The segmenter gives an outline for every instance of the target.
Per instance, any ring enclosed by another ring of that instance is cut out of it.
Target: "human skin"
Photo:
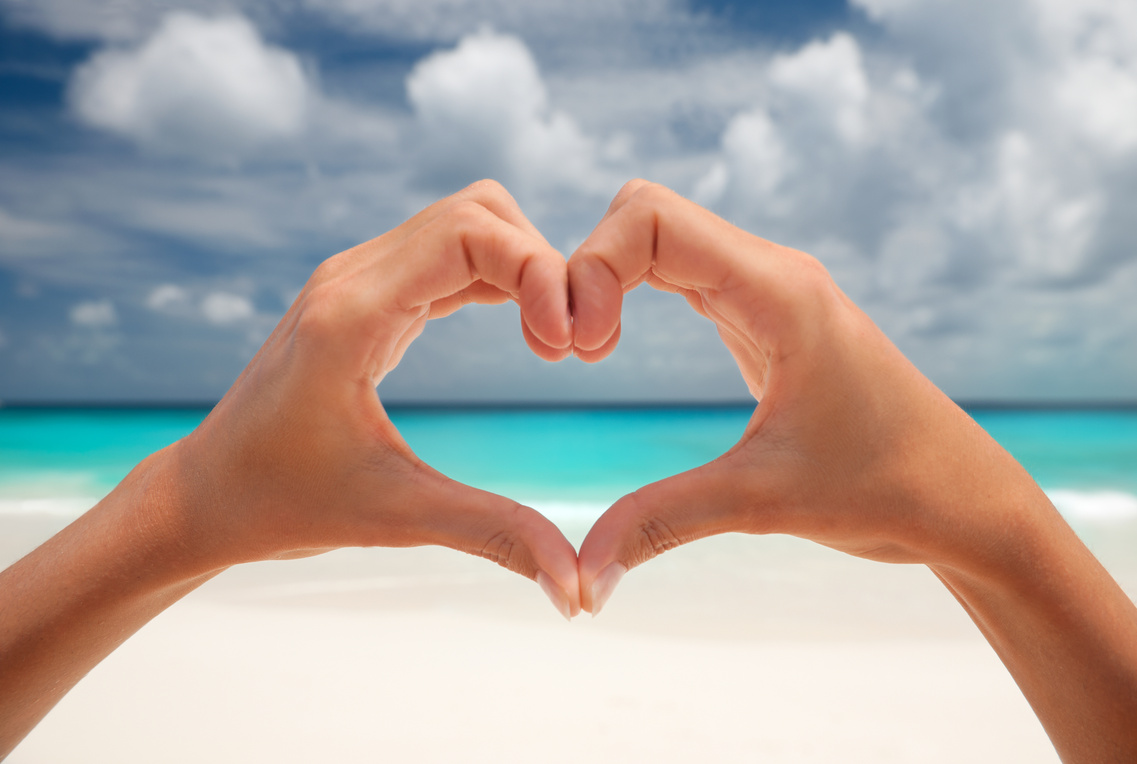
[[[500,185],[484,181],[430,207],[387,234],[333,257],[318,268],[284,318],[220,403],[193,433],[145,460],[97,506],[0,576],[0,759],[6,755],[79,679],[151,618],[213,576],[238,562],[306,556],[341,547],[443,545],[488,558],[539,583],[566,619],[580,611],[575,550],[556,527],[537,512],[508,499],[453,482],[417,459],[385,414],[375,388],[430,319],[449,314],[467,303],[518,302],[527,343],[542,359],[559,361],[572,353],[565,259],[547,244]]]
[[[642,283],[683,295],[695,310],[714,321],[759,405],[739,442],[715,462],[642,488],[618,501],[594,525],[578,551],[582,606],[596,615],[626,571],[676,546],[718,533],[791,534],[873,561],[926,564],[963,606],[1011,672],[1065,762],[1137,762],[1137,608],[1080,541],[1022,467],[915,368],[835,284],[815,258],[747,234],[661,186],[633,180],[614,199],[605,217],[569,261],[576,356],[593,363],[607,356],[618,343],[622,294]]]

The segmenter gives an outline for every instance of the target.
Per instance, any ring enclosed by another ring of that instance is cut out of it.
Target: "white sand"
[[[765,762],[1057,762],[1049,742],[1012,680],[962,611],[925,569],[860,562],[792,539],[727,537],[683,547],[628,575],[600,618],[563,622],[534,585],[481,561],[444,550],[349,550],[308,560],[248,566],[227,572],[158,618],[88,676],[12,754],[11,764],[70,762],[353,762],[357,761],[496,762],[760,761]],[[0,518],[4,565],[36,535],[25,521]]]

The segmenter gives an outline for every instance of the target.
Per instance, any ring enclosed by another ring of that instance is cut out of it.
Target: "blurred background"
[[[399,224],[419,208],[484,176],[501,180],[551,242],[567,255],[586,236],[622,183],[637,175],[667,184],[757,234],[819,256],[841,285],[930,377],[955,398],[968,401],[1071,403],[1133,401],[1137,388],[1137,58],[1137,7],[1127,0],[1040,0],[728,2],[721,0],[183,0],[0,0],[0,401],[214,401],[223,393],[322,259]],[[747,392],[710,325],[673,297],[641,289],[628,302],[622,348],[603,365],[543,364],[518,341],[514,307],[472,308],[431,326],[381,389],[385,401],[737,401]]]

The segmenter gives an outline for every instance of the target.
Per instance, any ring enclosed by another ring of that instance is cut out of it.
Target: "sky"
[[[706,0],[113,0],[0,0],[0,401],[210,401],[221,397],[322,259],[392,228],[426,205],[484,176],[501,180],[552,244],[567,255],[585,238],[621,185],[635,176],[662,182],[755,234],[817,255],[841,286],[931,379],[956,399],[1013,402],[1137,400],[1137,3],[1127,0],[819,0],[795,3]],[[746,388],[712,326],[677,297],[643,288],[627,296],[621,347],[600,365],[542,363],[525,349],[514,305],[471,307],[431,324],[379,390],[385,402],[722,401],[746,399]]]

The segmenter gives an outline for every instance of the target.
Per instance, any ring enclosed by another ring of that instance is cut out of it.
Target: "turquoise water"
[[[637,487],[713,459],[738,439],[751,412],[745,408],[600,409],[545,410],[423,409],[393,410],[390,416],[415,451],[429,463],[457,480],[511,496],[552,512],[596,514],[615,499]],[[192,430],[206,414],[206,410],[114,409],[0,409],[0,512],[49,512],[77,514],[109,491],[142,458]],[[1064,512],[1095,514],[1137,513],[1137,411],[1047,411],[985,410],[972,412],[978,422],[1024,464]]]

